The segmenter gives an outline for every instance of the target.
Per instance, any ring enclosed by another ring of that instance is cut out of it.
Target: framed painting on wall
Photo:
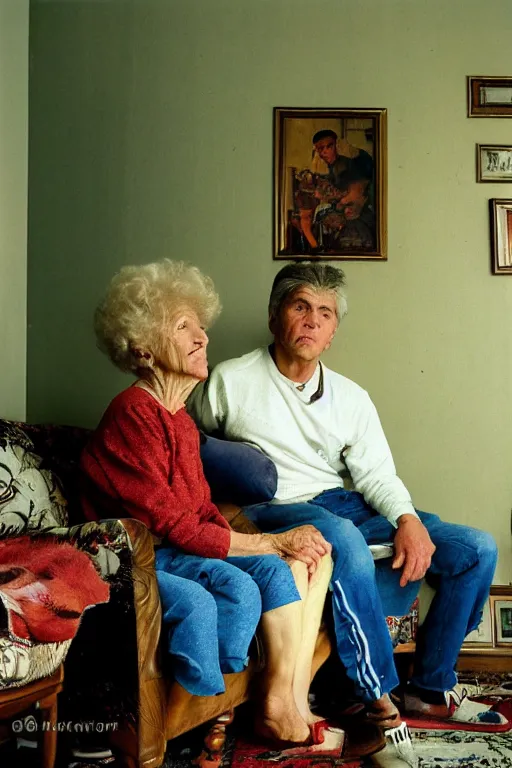
[[[470,76],[467,79],[468,93],[468,117],[512,117],[512,77],[496,77]]]
[[[386,109],[356,109],[274,108],[274,259],[316,258],[330,260],[386,260],[387,211],[386,188]]]
[[[489,200],[490,208],[491,240],[491,266],[493,274],[501,275],[512,274],[512,199],[493,199]]]
[[[483,145],[477,144],[477,182],[512,182],[512,146],[500,145]]]

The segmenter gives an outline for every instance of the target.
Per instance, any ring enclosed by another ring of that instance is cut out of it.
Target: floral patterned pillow
[[[66,526],[68,519],[66,502],[56,476],[47,469],[40,469],[42,459],[35,453],[33,444],[23,430],[13,424],[0,420],[0,538],[35,531],[41,531],[48,528]]]

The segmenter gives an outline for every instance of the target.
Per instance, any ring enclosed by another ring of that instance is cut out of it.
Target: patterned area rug
[[[415,730],[413,734],[415,750],[419,760],[419,768],[512,768],[512,732],[501,734],[474,733],[458,731]],[[256,759],[252,764],[260,768],[346,768],[358,765],[362,768],[407,768],[406,764],[396,758],[392,747],[387,747],[386,750],[363,762],[349,764],[328,755],[313,755],[308,758],[302,754],[298,759],[282,758],[277,754],[267,755],[265,759]],[[191,768],[193,755],[197,754],[198,742],[182,741],[181,745],[170,745],[163,768]],[[34,754],[35,750],[19,751],[7,754],[0,749],[0,765],[4,768],[35,768],[40,765],[40,759]],[[244,755],[236,749],[236,738],[233,734],[227,745],[222,768],[248,768],[249,763],[244,761]],[[103,768],[108,764],[101,761],[67,761],[58,763],[59,768]],[[122,768],[118,762],[109,763],[107,768]]]
[[[420,731],[413,731],[415,751],[419,758],[419,768],[512,768],[512,733],[498,734],[466,732],[462,731]],[[387,765],[383,761],[382,768]]]
[[[416,753],[419,759],[419,768],[512,768],[512,732],[501,734],[474,733],[459,731],[417,730],[412,733]],[[248,763],[246,751],[237,749],[236,738],[234,734],[229,741],[221,768],[248,768],[254,766],[258,768],[269,768],[273,766],[281,768],[348,768],[353,765],[362,768],[407,768],[407,764],[397,758],[392,747],[360,763],[350,764],[329,755],[301,755],[294,759],[274,753],[255,756]],[[192,753],[189,747],[185,747],[180,754],[168,752],[164,768],[191,768],[190,757]]]

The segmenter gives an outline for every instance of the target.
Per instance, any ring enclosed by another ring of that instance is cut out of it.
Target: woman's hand
[[[280,556],[284,559],[290,558],[301,561],[307,565],[310,576],[314,573],[318,564],[323,556],[331,553],[332,547],[318,530],[311,525],[305,525],[282,533],[274,534],[270,533],[244,534],[231,530],[231,540],[228,556],[243,556],[271,554]]]
[[[324,538],[322,534],[312,525],[306,525],[278,534],[266,534],[271,538],[276,554],[284,558],[292,558],[303,562],[307,565],[310,576],[314,573],[322,557],[327,554],[331,553],[332,547]]]

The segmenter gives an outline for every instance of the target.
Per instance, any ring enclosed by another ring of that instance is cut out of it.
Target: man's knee
[[[453,576],[461,574],[477,566],[491,569],[495,567],[497,560],[497,545],[492,535],[487,532],[465,526],[446,524],[443,530],[441,526],[432,538],[436,548],[433,557],[430,573],[446,573]]]
[[[320,506],[310,502],[311,514],[310,524],[319,530],[330,543],[334,545],[335,542],[343,542],[344,539],[349,538],[355,535],[360,535],[357,528],[351,520],[336,515]]]
[[[497,561],[498,553],[497,544],[493,536],[489,533],[481,530],[473,529],[475,532],[475,543],[479,556],[480,560],[485,559]]]

